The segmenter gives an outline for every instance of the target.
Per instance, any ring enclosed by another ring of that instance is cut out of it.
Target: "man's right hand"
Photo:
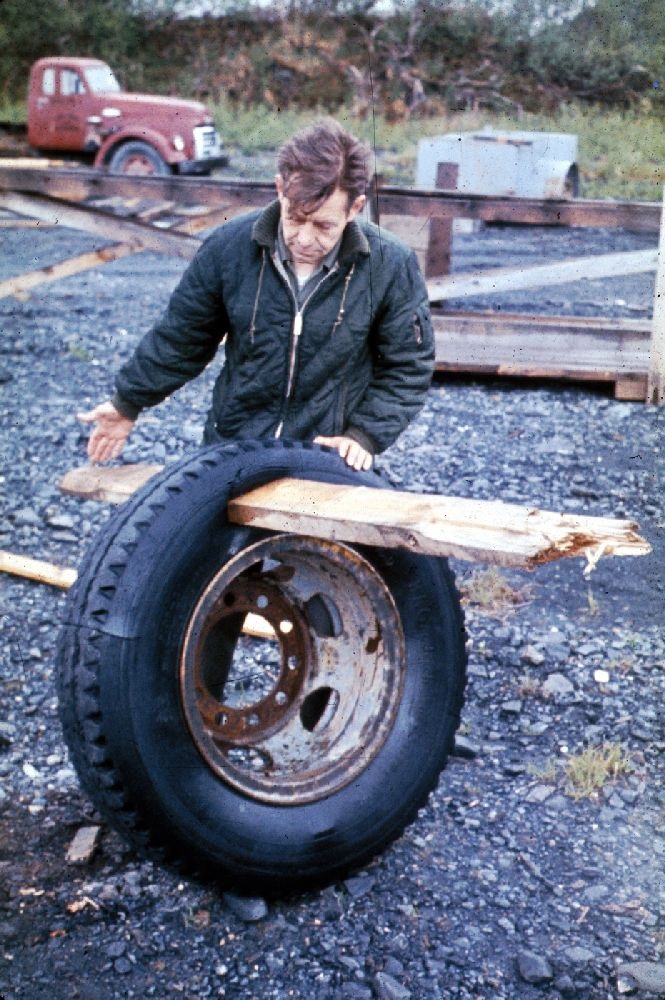
[[[92,462],[105,462],[119,456],[134,425],[134,421],[122,416],[109,400],[84,413],[77,413],[77,418],[84,423],[95,425],[90,436],[87,448],[88,456]]]

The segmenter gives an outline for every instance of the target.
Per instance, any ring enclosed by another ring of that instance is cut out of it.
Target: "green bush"
[[[130,0],[52,0],[27,7],[23,0],[0,0],[0,99],[5,101],[21,97],[25,92],[30,67],[35,59],[43,56],[72,54],[99,57],[108,61],[121,72],[134,69],[139,65],[146,42],[144,21],[132,13]]]
[[[215,101],[226,99],[237,107],[265,106],[281,112],[337,108],[354,104],[357,114],[386,114],[392,121],[431,116],[450,110],[552,111],[576,98],[595,104],[662,108],[665,100],[665,36],[662,31],[663,0],[635,0],[629,5],[614,0],[587,0],[580,11],[580,0],[514,0],[508,9],[488,0],[443,5],[435,0],[404,1],[390,15],[377,16],[363,0],[292,0],[290,17],[249,0],[228,0],[225,15],[177,18],[148,0],[50,0],[27,9],[23,0],[0,0],[0,100],[6,104],[23,96],[31,63],[39,56],[53,54],[95,55],[110,62],[128,88],[174,93]]]

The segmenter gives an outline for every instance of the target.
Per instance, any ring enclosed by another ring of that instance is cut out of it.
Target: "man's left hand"
[[[372,454],[364,449],[358,442],[351,438],[343,436],[335,436],[331,437],[317,436],[314,440],[315,443],[335,448],[348,465],[358,471],[362,471],[369,470],[372,466],[373,462],[373,458]]]

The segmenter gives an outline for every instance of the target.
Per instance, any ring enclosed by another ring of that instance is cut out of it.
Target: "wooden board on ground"
[[[76,570],[64,567],[23,555],[0,550],[0,572],[3,572],[28,578],[36,581],[65,589],[73,585],[77,577]]]
[[[23,297],[27,292],[45,283],[62,279],[111,261],[143,251],[144,247],[130,243],[118,243],[107,246],[95,251],[87,252],[49,266],[0,282],[0,298],[11,296]],[[215,211],[198,205],[196,217],[176,220],[179,224],[169,227],[170,231],[190,236],[221,224],[233,215],[234,209],[226,206]],[[166,204],[170,205],[173,203],[162,203],[154,207],[159,210]],[[146,217],[144,212],[137,217],[144,221]],[[35,220],[22,220],[28,222]]]
[[[234,523],[331,539],[489,563],[530,567],[565,556],[581,556],[593,563],[601,555],[645,555],[651,550],[647,542],[638,535],[635,522],[548,512],[531,507],[498,502],[374,489],[360,486],[328,484],[284,478],[230,501],[227,516]],[[147,481],[154,466],[103,468],[86,466],[66,474],[60,485],[66,493],[116,502]]]
[[[611,253],[529,266],[493,269],[482,272],[453,274],[429,281],[427,285],[430,302],[497,294],[575,282],[581,279],[592,280],[623,275],[642,273],[656,270],[658,251],[652,250]]]
[[[583,381],[614,382],[616,398],[645,401],[651,330],[651,322],[647,320],[614,320],[595,318],[485,312],[444,312],[434,312],[436,370],[443,372],[473,372],[506,376],[547,378]]]
[[[16,553],[0,550],[0,572],[56,587],[60,589],[68,589],[74,585],[78,575],[75,569],[62,566]],[[245,618],[242,629],[243,633],[257,638],[270,639],[275,639],[274,631],[265,619],[260,615],[249,613]]]

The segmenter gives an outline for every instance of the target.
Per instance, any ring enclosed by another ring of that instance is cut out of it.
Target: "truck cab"
[[[111,68],[101,60],[78,57],[48,57],[38,60],[31,69],[28,96],[28,142],[39,150],[76,154],[93,161],[95,167],[128,174],[209,173],[213,168],[226,165],[228,158],[222,154],[219,138],[211,114],[202,103],[164,96],[124,92]]]

